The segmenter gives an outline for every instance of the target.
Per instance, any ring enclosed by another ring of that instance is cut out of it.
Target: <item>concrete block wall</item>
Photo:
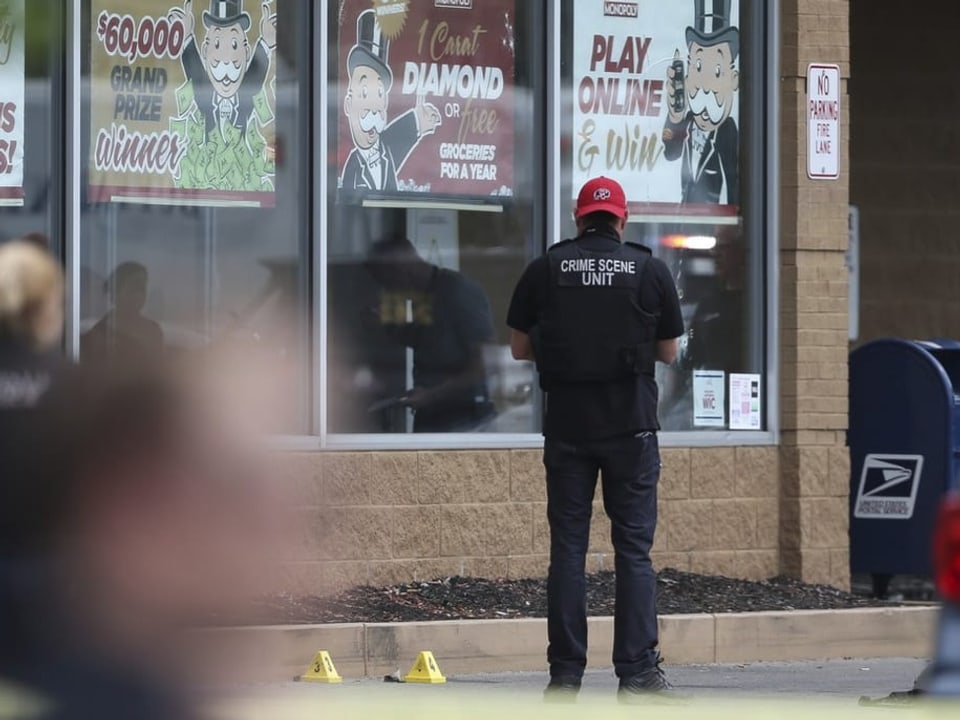
[[[844,442],[847,423],[847,272],[845,266],[850,167],[849,163],[850,111],[848,88],[850,73],[849,40],[849,4],[847,0],[782,0],[781,5],[782,39],[781,64],[781,105],[780,350],[781,407],[780,570],[809,581],[825,582],[842,587],[849,585],[848,524],[849,461]],[[841,95],[841,164],[839,180],[809,180],[806,171],[806,67],[813,62],[839,64],[843,85]]]
[[[539,450],[504,450],[500,451],[378,452],[281,455],[279,462],[291,503],[296,508],[298,540],[284,570],[284,584],[291,592],[320,594],[360,584],[382,585],[456,575],[522,578],[546,575],[549,547],[543,467]],[[654,558],[657,566],[761,579],[778,573],[779,514],[778,491],[779,452],[773,447],[664,450],[660,494],[660,520]],[[598,487],[588,564],[590,571],[613,570],[613,553]]]

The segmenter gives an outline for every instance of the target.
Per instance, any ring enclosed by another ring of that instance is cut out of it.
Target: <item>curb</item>
[[[224,662],[241,669],[248,682],[275,682],[299,676],[318,650],[329,650],[340,674],[347,678],[377,677],[407,668],[421,650],[433,650],[447,675],[545,670],[546,619],[515,619],[376,624],[301,625],[214,629],[202,631],[201,652],[212,653],[211,662]],[[720,614],[667,615],[659,618],[662,651],[667,664],[712,664],[892,657],[929,657],[938,610],[937,606]],[[591,665],[609,666],[613,635],[613,617],[589,619]]]

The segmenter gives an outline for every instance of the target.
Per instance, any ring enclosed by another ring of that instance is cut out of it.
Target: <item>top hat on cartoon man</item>
[[[239,22],[245,32],[250,28],[251,18],[243,9],[243,0],[210,0],[210,11],[204,11],[202,18],[205,27],[217,26],[222,27],[229,27]]]
[[[731,0],[695,0],[695,26],[686,28],[686,39],[688,46],[694,42],[704,47],[711,47],[723,44],[730,44],[731,58],[736,58],[739,51],[739,31],[736,27],[731,25]]]
[[[384,36],[372,8],[359,14],[357,22],[357,41],[349,53],[347,62],[349,72],[351,76],[357,67],[370,67],[377,71],[383,82],[386,89],[390,89],[393,79],[393,75],[388,63],[389,40]]]

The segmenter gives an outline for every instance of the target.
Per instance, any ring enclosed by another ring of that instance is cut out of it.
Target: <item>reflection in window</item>
[[[748,391],[764,366],[763,186],[755,181],[762,176],[762,80],[760,29],[763,4],[745,0],[716,2],[639,0],[634,9],[642,22],[610,13],[604,4],[564,1],[562,5],[561,78],[562,82],[561,197],[572,199],[586,177],[604,174],[618,179],[627,191],[630,220],[624,239],[645,244],[668,265],[677,281],[687,332],[681,339],[678,361],[668,367],[658,365],[661,427],[666,431],[764,429],[759,397],[731,404],[730,375],[752,375]],[[564,233],[574,234],[572,218],[565,219]]]
[[[390,398],[380,403],[385,412],[397,406],[413,410],[413,432],[464,432],[482,430],[496,415],[489,397],[483,348],[493,342],[494,330],[489,301],[482,287],[460,272],[435,265],[420,256],[412,242],[401,236],[374,243],[367,264],[368,270],[380,288],[378,305],[372,309],[373,319],[385,336],[411,353],[409,390],[396,398]]]
[[[737,225],[702,226],[688,226],[650,240],[658,246],[658,252],[674,271],[680,289],[686,332],[677,361],[672,366],[659,370],[662,384],[661,419],[664,427],[673,430],[722,428],[729,425],[730,401],[727,385],[731,374],[759,372],[758,360],[751,354],[760,342],[750,335],[750,306],[755,294],[749,288],[748,246]],[[716,380],[708,398],[697,386],[697,375],[708,379],[716,374]],[[703,403],[714,403],[705,409]]]
[[[328,256],[329,302],[329,424],[334,433],[461,432],[535,432],[539,421],[533,407],[535,380],[531,366],[510,360],[508,338],[501,319],[505,316],[510,287],[528,259],[524,236],[508,214],[437,209],[383,210],[348,208],[344,214],[365,219],[345,227],[362,228],[363,235],[354,239],[363,250],[336,251],[343,236],[330,235]]]
[[[511,361],[504,319],[512,287],[530,258],[542,249],[542,179],[536,170],[541,151],[534,86],[543,86],[533,61],[535,49],[542,52],[538,3],[492,0],[465,9],[454,4],[386,2],[391,12],[374,12],[364,0],[348,0],[330,6],[330,98],[327,117],[335,150],[331,150],[327,207],[327,425],[334,434],[538,432],[533,366]]]
[[[116,364],[130,366],[142,365],[162,356],[164,345],[163,330],[159,323],[144,314],[148,291],[149,274],[146,267],[136,262],[124,262],[115,269],[106,284],[106,290],[110,299],[109,309],[97,323],[81,338],[81,355],[85,361],[103,364]]]
[[[186,3],[181,0],[85,0],[82,4],[83,55],[81,269],[81,361],[128,365],[162,357],[209,355],[225,360],[259,363],[261,379],[278,406],[269,426],[280,434],[312,433],[310,299],[309,110],[311,1],[281,0],[271,3]],[[156,42],[123,49],[129,23]]]

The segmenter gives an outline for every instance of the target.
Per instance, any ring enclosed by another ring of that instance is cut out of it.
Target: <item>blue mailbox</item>
[[[957,487],[960,482],[960,343],[951,340],[917,341],[886,339],[865,344],[851,353],[849,369],[849,421],[848,442],[851,456],[850,519],[850,571],[874,575],[875,585],[878,577],[904,574],[926,576],[931,574],[931,537],[939,501],[947,489]]]

